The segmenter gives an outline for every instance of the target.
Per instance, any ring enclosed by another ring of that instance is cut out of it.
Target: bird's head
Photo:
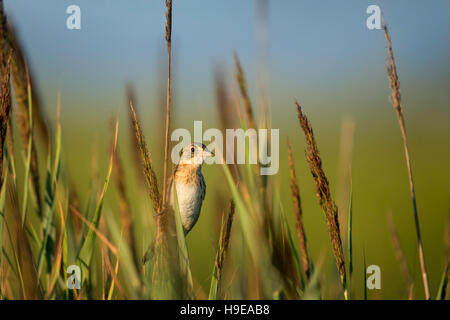
[[[179,164],[184,165],[192,165],[199,166],[203,163],[206,158],[214,156],[214,153],[208,150],[204,144],[198,143],[191,143],[182,149],[180,156],[180,160]]]

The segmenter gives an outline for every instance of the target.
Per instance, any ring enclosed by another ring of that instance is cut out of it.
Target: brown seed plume
[[[305,135],[307,146],[306,158],[309,164],[310,170],[315,181],[316,189],[316,193],[321,207],[325,214],[327,223],[328,231],[331,239],[332,247],[336,263],[344,290],[344,297],[348,299],[346,283],[346,273],[344,257],[338,217],[338,209],[332,199],[331,193],[328,181],[322,167],[322,162],[312,128],[310,123],[303,111],[299,103],[295,101],[297,108],[300,125]]]
[[[152,166],[151,154],[147,147],[137,116],[133,107],[131,101],[129,105],[132,120],[135,131],[136,140],[141,154],[141,159],[144,170],[144,175],[148,185],[150,197],[152,201],[155,213],[160,214],[162,207],[162,201],[158,186],[157,178]]]
[[[223,270],[224,263],[226,256],[229,244],[231,233],[231,229],[233,221],[235,210],[235,206],[233,201],[230,201],[230,209],[226,219],[226,224],[225,221],[225,213],[222,218],[222,223],[220,235],[220,240],[219,249],[216,260],[216,268],[217,288],[217,292],[220,293],[221,281]]]
[[[12,69],[14,89],[16,92],[17,103],[27,111],[28,105],[27,82],[27,73],[30,80],[33,118],[33,122],[39,135],[44,145],[49,147],[51,134],[46,117],[42,108],[42,105],[33,75],[27,63],[27,61],[22,49],[22,46],[17,36],[14,28],[10,24],[8,31],[10,45],[13,50]]]
[[[11,97],[10,74],[11,59],[12,55],[7,40],[6,19],[3,12],[3,3],[0,4],[0,80],[0,189],[3,184],[3,156],[4,152],[3,148],[5,143],[11,109]]]
[[[141,157],[140,153],[139,146],[135,138],[135,130],[132,115],[130,111],[129,116],[129,121],[130,125],[129,126],[130,132],[129,136],[132,155],[134,163],[135,170],[138,182],[142,182],[142,166]],[[126,92],[127,102],[132,104],[133,107],[137,116],[135,117],[139,118],[139,111],[136,105],[136,96],[133,85],[130,82],[126,87]]]
[[[11,69],[12,79],[16,100],[18,107],[16,111],[17,121],[25,152],[27,154],[30,134],[33,134],[31,124],[29,117],[29,106],[28,87],[30,87],[33,119],[36,123],[36,127],[41,131],[47,145],[49,145],[48,132],[41,110],[34,86],[30,74],[27,64],[16,36],[13,28],[8,27],[8,42],[12,49],[12,54]],[[36,143],[34,137],[31,140],[31,164],[30,168],[32,191],[36,200],[39,216],[42,212],[42,206],[39,171],[38,159]]]

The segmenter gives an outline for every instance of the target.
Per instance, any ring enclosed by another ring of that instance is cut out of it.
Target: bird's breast
[[[182,224],[185,231],[189,231],[197,221],[200,213],[202,202],[204,195],[203,184],[192,183],[176,182],[176,190],[178,203],[181,219]]]

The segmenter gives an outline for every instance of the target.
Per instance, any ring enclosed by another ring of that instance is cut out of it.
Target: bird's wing
[[[179,168],[178,164],[173,166],[172,167],[172,172],[168,179],[167,188],[167,194],[168,200],[172,207],[174,206],[173,200],[174,201],[172,194],[172,187],[173,187],[176,173]]]
[[[169,177],[167,183],[167,193],[168,201],[170,201],[170,203],[173,199],[172,198],[172,188],[175,174],[178,167],[179,166],[175,166],[172,171],[172,173]],[[173,203],[170,204],[173,206]]]
[[[202,175],[200,181],[201,198],[202,202],[204,200],[206,193],[206,184]]]

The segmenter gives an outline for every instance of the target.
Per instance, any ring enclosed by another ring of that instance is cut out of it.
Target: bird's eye
[[[195,150],[192,146],[191,151],[191,153],[194,153]]]

